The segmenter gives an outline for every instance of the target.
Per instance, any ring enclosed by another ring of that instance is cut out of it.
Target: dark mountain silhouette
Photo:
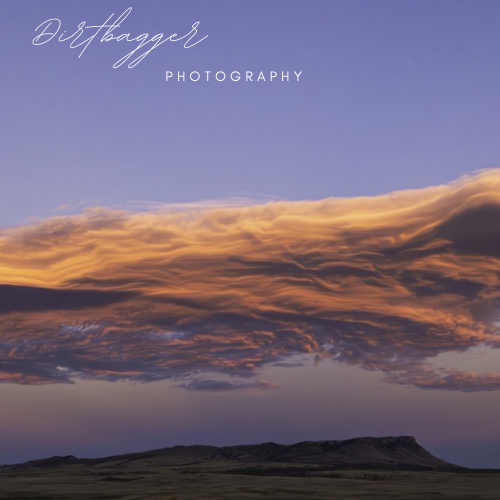
[[[27,462],[13,467],[20,468],[50,468],[77,465],[105,465],[110,467],[131,466],[144,466],[148,464],[171,466],[206,464],[212,461],[237,463],[241,465],[262,464],[270,465],[274,463],[297,465],[314,464],[331,468],[348,469],[422,470],[458,470],[463,468],[449,463],[434,456],[418,444],[414,437],[405,436],[397,437],[367,437],[344,440],[320,441],[306,441],[291,445],[282,445],[271,442],[262,444],[218,447],[212,446],[177,446],[138,453],[127,454],[94,459],[79,459],[73,456],[55,457]]]

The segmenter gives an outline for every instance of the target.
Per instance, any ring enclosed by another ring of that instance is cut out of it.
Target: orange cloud
[[[76,378],[151,380],[196,378],[197,383],[182,382],[183,387],[225,388],[223,383],[198,378],[213,371],[246,378],[268,363],[286,364],[291,355],[306,353],[384,372],[388,381],[422,387],[467,390],[500,389],[499,374],[480,375],[429,369],[426,360],[446,351],[463,350],[482,344],[498,347],[496,334],[500,296],[500,170],[489,170],[448,185],[393,193],[383,196],[301,202],[275,202],[245,206],[131,212],[94,209],[77,216],[54,217],[32,225],[4,230],[0,237],[0,381],[23,383],[69,382]],[[236,382],[233,387],[250,387],[249,382]]]

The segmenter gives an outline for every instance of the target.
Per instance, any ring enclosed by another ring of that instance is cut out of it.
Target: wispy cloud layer
[[[500,389],[500,373],[479,374],[437,369],[427,361],[441,352],[463,350],[482,344],[499,347],[498,326],[500,298],[500,170],[490,170],[445,186],[393,193],[385,196],[303,202],[272,202],[260,205],[133,213],[95,208],[78,216],[55,217],[33,225],[8,229],[0,237],[0,381],[30,384],[70,382],[76,378],[151,380],[177,379],[185,388],[207,390],[273,387],[268,382],[239,379],[232,383],[206,379],[205,374],[214,373],[251,378],[264,364],[286,365],[290,356],[305,353],[383,372],[388,382],[427,388],[471,391]]]

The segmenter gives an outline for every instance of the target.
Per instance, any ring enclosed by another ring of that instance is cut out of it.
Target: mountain
[[[262,444],[218,447],[212,446],[177,446],[149,451],[94,459],[79,459],[73,456],[55,457],[32,461],[9,467],[24,468],[51,468],[78,465],[104,465],[110,467],[130,466],[139,467],[148,465],[172,467],[177,466],[217,463],[225,462],[240,465],[260,464],[268,467],[274,464],[317,465],[326,466],[330,469],[373,469],[396,470],[458,470],[463,468],[449,463],[436,457],[419,445],[414,437],[406,436],[396,437],[366,437],[344,440],[306,441],[290,445],[282,445],[271,442]]]
[[[92,500],[97,499],[120,500],[261,500],[265,497],[292,500],[351,500],[355,498],[414,500],[444,498],[456,500],[491,500],[499,498],[500,484],[500,470],[481,470],[458,467],[434,456],[419,445],[413,437],[400,436],[379,438],[369,437],[341,440],[308,441],[287,445],[270,442],[261,444],[217,447],[213,446],[180,446],[94,459],[84,459],[73,456],[58,456],[19,464],[0,467],[0,500]]]

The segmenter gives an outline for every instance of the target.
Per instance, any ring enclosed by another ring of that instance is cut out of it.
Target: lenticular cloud
[[[498,326],[500,298],[500,170],[489,170],[452,184],[373,197],[296,202],[274,202],[246,206],[138,212],[93,209],[76,216],[50,218],[36,224],[8,229],[0,235],[0,381],[27,384],[70,383],[79,378],[147,381],[173,379],[186,389],[213,390],[274,387],[272,383],[250,380],[269,362],[285,366],[293,355],[308,354],[381,372],[388,382],[432,389],[475,391],[500,389],[500,372],[481,374],[434,368],[428,361],[442,352],[465,350],[478,344],[499,348]],[[232,383],[203,378],[213,373],[233,375]]]

